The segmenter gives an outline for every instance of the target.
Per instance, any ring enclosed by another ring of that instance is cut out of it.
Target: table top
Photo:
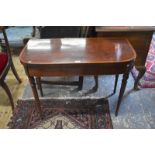
[[[96,64],[113,63],[128,62],[133,60],[136,58],[136,54],[130,43],[126,39],[122,39],[110,38],[111,39],[103,38],[61,38],[59,39],[32,39],[30,40],[22,51],[20,55],[20,60],[22,64],[28,64],[26,65],[35,64],[68,64]]]
[[[95,29],[96,32],[116,32],[114,31],[118,32],[117,31],[121,32],[136,31],[155,31],[155,27],[151,26],[96,26]]]

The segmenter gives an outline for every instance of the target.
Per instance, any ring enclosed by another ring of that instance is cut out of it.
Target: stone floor
[[[122,78],[122,76],[119,77],[119,80],[117,89],[117,93],[109,98],[110,111],[113,124],[113,127],[117,129],[123,129],[127,128],[140,129],[155,128],[155,89],[142,89],[138,91],[133,91],[132,89],[134,80],[133,79],[131,75],[130,75],[127,86],[122,103],[120,107],[119,113],[117,117],[114,115],[116,103],[117,103],[118,95]],[[76,86],[65,86],[47,85],[43,85],[44,96],[47,97],[62,97],[60,98],[75,97],[84,98],[89,97],[96,98],[105,97],[112,93],[113,90],[114,76],[99,76],[99,87],[98,91],[90,94],[86,94],[94,85],[94,80],[93,76],[88,76],[84,78],[84,83],[82,91],[77,91]],[[25,90],[25,92],[23,98],[27,98],[32,97],[32,93],[29,84]],[[73,77],[68,80],[71,80],[75,79],[78,77]]]

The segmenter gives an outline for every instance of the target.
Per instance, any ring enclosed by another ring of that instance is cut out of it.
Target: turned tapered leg
[[[129,72],[125,73],[123,76],[122,83],[120,91],[117,105],[115,113],[115,116],[119,115],[118,114],[119,109],[122,99],[122,98],[124,94],[127,82],[129,76]]]
[[[38,90],[40,89],[39,84],[39,80],[37,76],[36,79],[36,86]]]
[[[34,77],[30,76],[28,76],[29,80],[33,93],[35,100],[35,105],[42,119],[43,114],[42,116],[42,113],[41,106],[38,94],[36,87],[35,81]]]
[[[19,75],[18,75],[13,63],[12,61],[11,63],[11,67],[12,71],[19,83],[21,83],[22,82],[20,78],[19,79]]]
[[[9,98],[11,105],[13,111],[14,109],[14,105],[13,98],[8,86],[7,85],[3,80],[1,83],[2,88],[5,90],[5,91]]]
[[[115,76],[115,83],[113,93],[114,95],[116,92],[116,91],[118,80],[119,74],[118,74],[116,75]]]
[[[79,84],[78,89],[81,90],[82,90],[83,84],[83,76],[79,76]]]
[[[146,71],[146,67],[144,66],[140,67],[137,67],[137,68],[139,71],[139,73],[135,81],[134,86],[134,90],[139,90],[138,85],[139,82],[141,78],[142,78]]]
[[[43,98],[43,92],[41,82],[41,77],[36,77],[36,80],[38,88],[40,90],[40,94]]]

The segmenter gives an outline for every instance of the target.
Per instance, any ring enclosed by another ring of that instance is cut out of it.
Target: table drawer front
[[[120,74],[125,72],[127,64],[126,66],[126,64],[122,65],[122,64],[115,65],[111,64],[105,65],[100,64],[102,65],[78,65],[58,66],[39,66],[40,67],[32,66],[28,67],[28,71],[30,76],[66,76],[83,75],[99,75],[108,74],[106,75],[115,74]]]

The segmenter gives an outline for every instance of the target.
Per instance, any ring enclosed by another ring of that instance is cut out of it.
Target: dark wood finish
[[[36,102],[35,101],[35,106],[39,113],[41,117],[42,119],[43,117],[43,116],[42,112],[39,98],[38,93],[36,88],[35,79],[33,76],[28,76],[29,81],[31,86],[34,97]],[[26,72],[28,71],[27,68],[25,68]]]
[[[75,68],[71,66],[86,66],[87,68],[87,65],[92,66],[105,65],[109,66],[115,64],[115,66],[120,66],[120,64],[126,64],[131,61],[135,58],[136,58],[136,54],[134,50],[128,41],[126,39],[108,38],[110,39],[104,38],[79,38],[69,39],[63,38],[65,39],[31,39],[23,50],[20,55],[20,59],[23,64],[27,64],[33,68],[38,67],[50,66],[61,67],[66,66],[70,67]],[[89,69],[89,72],[91,72],[91,69]],[[51,75],[55,73],[50,73]],[[72,75],[71,71],[70,74]]]
[[[9,44],[7,36],[5,30],[6,27],[2,26],[0,26],[0,31],[3,35],[3,38],[0,38],[1,47],[3,52],[6,52],[8,56],[8,60],[7,64],[3,70],[3,71],[0,75],[0,84],[5,91],[9,98],[11,104],[12,110],[14,109],[14,105],[13,98],[9,89],[9,88],[5,82],[5,78],[8,73],[9,69],[11,68],[13,73],[18,81],[20,83],[21,83],[21,79],[20,79],[14,66],[12,58]]]
[[[93,88],[94,91],[97,91],[98,87],[98,76],[94,76],[95,84],[95,86]]]
[[[80,26],[46,26],[42,27],[38,27],[40,32],[40,37],[41,39],[56,38],[73,38],[86,37],[88,32],[88,30],[89,28],[85,26],[84,27]],[[36,78],[37,82],[38,86],[39,84],[38,88],[40,88],[40,94],[43,95],[42,84],[43,83],[49,84],[64,85],[77,85],[79,90],[83,89],[82,88],[83,81],[83,77],[79,77],[79,81],[70,81],[72,82],[68,81],[69,82],[64,81],[60,81],[52,82],[40,80]]]
[[[134,48],[137,54],[137,56],[136,60],[135,65],[139,72],[139,74],[136,81],[135,80],[134,89],[137,89],[138,87],[138,83],[140,79],[144,74],[145,68],[145,63],[152,37],[154,30],[155,32],[155,27],[147,26],[99,26],[101,27],[96,27],[96,36],[101,37],[111,37],[124,38],[128,39]],[[141,69],[142,68],[144,69]]]
[[[83,76],[80,76],[79,79],[79,85],[78,89],[81,90],[82,90],[83,84]]]
[[[127,39],[118,39],[112,38],[114,39],[98,38],[79,38],[75,39],[40,39],[30,40],[22,51],[20,55],[20,61],[24,66],[26,70],[27,75],[29,78],[35,99],[36,99],[36,104],[39,112],[41,113],[40,103],[35,84],[33,77],[54,76],[73,76],[78,75],[82,76],[87,75],[93,75],[116,74],[124,74],[124,78],[122,83],[122,87],[120,93],[118,104],[116,111],[118,113],[119,106],[125,89],[126,83],[128,78],[127,75],[133,66],[134,62],[136,58],[136,54],[134,50],[130,44]]]
[[[102,31],[107,32],[119,32],[117,31],[122,32],[137,32],[150,31],[155,30],[155,27],[151,26],[96,26],[95,28],[97,33],[98,32],[104,32]]]
[[[118,100],[117,106],[116,107],[115,116],[119,115],[118,114],[118,112],[122,99],[126,86],[129,75],[130,72],[133,66],[134,65],[131,64],[127,65],[127,67],[126,71],[123,75],[122,83],[119,95]]]
[[[41,84],[42,80],[41,82],[41,77],[37,77],[36,79],[36,83],[38,87],[38,89],[40,90],[40,94],[43,98],[43,92]]]
[[[119,76],[118,74],[116,75],[115,76],[115,83],[113,93],[114,95],[116,92],[117,84]]]

